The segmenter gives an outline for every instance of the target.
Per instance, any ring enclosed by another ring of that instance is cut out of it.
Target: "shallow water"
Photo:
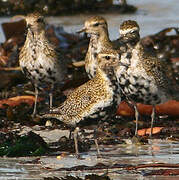
[[[106,18],[109,26],[109,30],[110,38],[112,39],[116,39],[119,35],[118,30],[119,32],[119,25],[125,20],[132,19],[130,20],[135,20],[139,23],[141,31],[141,35],[142,37],[150,34],[155,33],[163,29],[163,28],[177,26],[178,28],[179,20],[179,9],[178,0],[146,0],[148,1],[142,0],[128,0],[128,3],[134,5],[138,7],[138,9],[137,13],[133,14],[121,15],[116,13],[112,14],[99,14]],[[64,16],[56,18],[52,17],[49,17],[48,20],[50,23],[54,23],[63,25],[66,31],[71,32],[75,32],[79,30],[83,25],[84,21],[89,17],[92,15],[85,15],[81,14],[83,15],[69,16]]]
[[[49,167],[55,169],[63,167],[70,167],[80,165],[85,165],[92,166],[100,162],[107,164],[113,164],[117,163],[134,165],[139,164],[157,163],[155,162],[164,163],[172,163],[174,164],[179,163],[179,143],[166,141],[153,140],[150,145],[143,145],[139,146],[129,145],[104,146],[100,146],[104,158],[97,159],[96,154],[95,147],[89,152],[82,155],[83,160],[79,160],[72,156],[68,155],[61,159],[57,159],[56,156],[52,157],[40,157],[41,164],[38,165],[34,164],[23,164],[23,162],[35,158],[0,158],[0,179],[43,179],[43,177],[52,176],[57,176],[57,177],[69,174],[68,172],[54,171],[43,169]],[[116,13],[102,15],[107,19],[109,26],[110,39],[116,39],[118,35],[119,24],[124,20],[130,19],[137,20],[141,29],[141,35],[142,37],[159,31],[167,27],[178,26],[179,20],[179,9],[178,0],[147,0],[149,1],[141,0],[128,0],[128,3],[137,6],[139,9],[136,14],[126,15],[120,15]],[[47,19],[49,23],[62,25],[66,31],[75,33],[77,31],[81,28],[86,18],[91,15],[76,15],[74,16],[48,17]],[[123,169],[108,169],[108,175],[113,179],[151,179],[155,179],[155,177],[144,177],[140,171],[136,171],[130,172]],[[94,173],[94,171],[79,171],[69,172],[73,175],[82,177],[89,173]],[[178,179],[175,177],[167,177],[157,176],[157,179]],[[4,36],[1,29],[0,32],[0,42],[4,42]],[[10,18],[0,18],[0,22],[7,22]],[[102,174],[106,171],[104,170],[99,170],[95,173]]]
[[[130,14],[122,15],[116,13],[112,14],[97,14],[104,16],[107,20],[109,27],[109,31],[110,37],[112,40],[118,38],[119,34],[118,32],[119,30],[119,25],[125,20],[132,19],[130,20],[135,20],[139,23],[141,31],[141,37],[154,33],[156,33],[161,30],[167,27],[174,27],[172,26],[178,27],[179,21],[179,9],[178,0],[146,0],[148,1],[142,0],[128,0],[128,4],[134,5],[138,7],[138,11],[134,14]],[[74,33],[76,32],[82,27],[85,20],[92,15],[86,15],[82,14],[80,15],[68,16],[52,17],[48,17],[47,19],[48,23],[62,25],[67,32]],[[0,42],[4,42],[4,36],[1,28],[0,30]],[[1,24],[3,22],[11,21],[10,20],[9,16],[8,18],[2,17],[0,20]]]
[[[95,147],[91,149],[88,153],[81,153],[82,160],[78,159],[73,155],[67,154],[66,156],[58,158],[56,156],[40,157],[39,162],[41,163],[39,164],[24,163],[37,158],[0,158],[0,179],[17,179],[43,179],[43,177],[54,177],[52,176],[60,177],[68,175],[83,177],[88,174],[95,173],[101,175],[107,172],[107,169],[98,170],[72,171],[61,171],[60,168],[70,168],[76,166],[83,165],[92,167],[98,163],[103,163],[103,164],[111,166],[115,164],[120,164],[121,166],[130,165],[146,164],[155,163],[166,163],[177,164],[179,161],[179,143],[165,140],[152,140],[149,145],[126,145],[100,146],[102,157],[97,159]],[[114,180],[121,179],[149,179],[153,176],[148,176],[145,178],[143,175],[153,168],[146,168],[135,170],[129,171],[124,168],[108,168],[108,176]],[[177,177],[167,177],[168,180],[176,178]],[[163,176],[158,176],[159,180]]]

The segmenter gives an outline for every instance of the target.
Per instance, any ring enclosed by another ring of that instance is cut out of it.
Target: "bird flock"
[[[76,154],[79,155],[78,148],[77,134],[79,130],[78,123],[83,120],[88,119],[92,121],[106,120],[115,116],[117,108],[121,101],[124,100],[135,108],[136,128],[135,135],[137,135],[139,113],[136,104],[137,102],[154,106],[151,116],[151,136],[153,124],[155,117],[155,106],[171,99],[179,100],[178,93],[178,88],[173,84],[168,72],[162,61],[148,51],[146,51],[140,41],[140,28],[136,21],[130,20],[124,21],[120,26],[120,36],[118,40],[118,45],[116,48],[109,38],[107,21],[102,16],[94,16],[86,20],[83,27],[78,33],[86,33],[90,35],[90,39],[87,53],[85,59],[85,70],[90,80],[76,88],[59,107],[53,107],[53,91],[57,84],[62,84],[67,75],[67,67],[65,60],[57,49],[49,41],[45,31],[45,24],[44,17],[38,13],[34,13],[21,17],[25,19],[27,27],[27,36],[23,47],[20,52],[19,59],[19,63],[23,73],[33,83],[35,90],[35,102],[32,116],[35,117],[36,113],[38,93],[39,89],[46,87],[49,93],[50,101],[50,111],[40,116],[43,118],[55,118],[70,126],[74,131],[74,138]]]

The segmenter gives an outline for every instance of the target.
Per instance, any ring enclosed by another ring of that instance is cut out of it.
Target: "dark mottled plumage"
[[[131,100],[137,103],[141,103],[153,105],[153,107],[157,104],[163,103],[171,99],[178,99],[176,92],[177,92],[171,82],[173,82],[169,78],[168,73],[162,62],[156,57],[145,51],[141,43],[140,44],[139,28],[138,24],[134,21],[129,20],[122,23],[120,30],[120,40],[126,44],[126,52],[123,53],[121,57],[121,63],[125,64],[125,66],[119,66],[116,72],[116,75],[123,92],[129,100]],[[153,108],[152,119],[152,124],[154,119],[154,113],[155,109]],[[131,58],[129,58],[129,53],[131,54]],[[135,118],[138,120],[138,117]]]

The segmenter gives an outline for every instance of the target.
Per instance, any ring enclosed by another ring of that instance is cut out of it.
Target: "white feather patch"
[[[129,29],[120,29],[119,33],[121,34],[119,35],[125,35],[123,34],[131,33],[138,30],[138,28],[136,27]]]

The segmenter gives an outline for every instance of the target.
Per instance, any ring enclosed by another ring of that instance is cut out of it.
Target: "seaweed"
[[[0,145],[0,156],[14,157],[33,156],[39,156],[47,154],[48,146],[42,138],[38,135],[31,131],[26,135],[20,136],[19,136],[16,134],[12,135],[10,132],[10,134],[6,134],[6,140],[2,143]]]

